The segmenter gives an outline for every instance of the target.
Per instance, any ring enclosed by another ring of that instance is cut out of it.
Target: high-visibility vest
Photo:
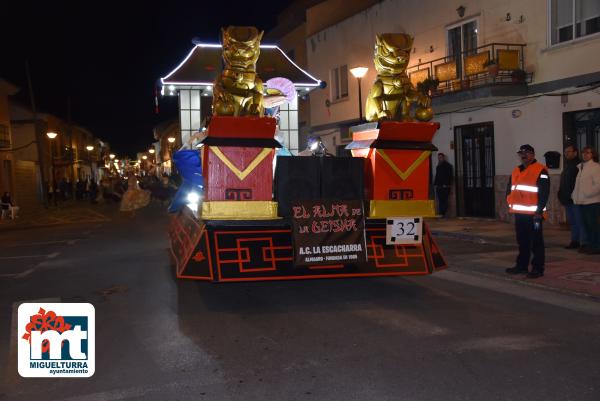
[[[513,170],[511,178],[511,190],[507,197],[510,213],[534,215],[537,209],[538,199],[538,189],[537,182],[539,177],[549,179],[547,167],[537,161],[521,171],[518,166]],[[544,217],[546,217],[546,207],[543,208]]]

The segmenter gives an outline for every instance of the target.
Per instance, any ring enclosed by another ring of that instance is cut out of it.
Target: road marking
[[[32,273],[36,270],[36,267],[33,267],[21,273],[14,275],[15,278],[24,278],[26,277]]]
[[[39,245],[48,245],[52,244],[67,243],[68,245],[72,245],[76,243],[77,241],[85,239],[83,238],[73,238],[75,239],[70,239],[51,241],[37,242],[25,243],[15,244],[6,246],[10,248],[19,247],[34,246]]]
[[[2,259],[15,259],[34,258],[49,258],[57,256],[58,255],[50,254],[42,254],[40,255],[31,255],[11,256],[4,256],[0,257],[0,261]],[[55,256],[50,256],[53,255]]]
[[[52,253],[48,255],[47,256],[48,259],[52,259],[59,255],[61,253],[57,252],[53,252],[55,253]]]

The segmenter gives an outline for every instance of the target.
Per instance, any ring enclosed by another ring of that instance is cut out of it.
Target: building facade
[[[15,160],[12,153],[13,147],[8,102],[8,97],[17,93],[19,88],[5,80],[0,79],[0,194],[7,192],[11,193],[14,198],[15,190]]]
[[[15,193],[23,210],[41,207],[44,203],[45,195],[55,189],[60,182],[64,180],[73,186],[78,180],[101,179],[109,159],[110,148],[108,143],[102,141],[93,135],[91,131],[79,125],[66,122],[55,116],[45,113],[37,113],[35,117],[29,108],[11,100],[9,104],[9,110],[13,148],[12,156],[15,161],[15,179],[17,183],[15,187]],[[38,135],[41,141],[35,140]],[[56,134],[48,136],[48,132]]]
[[[355,66],[370,67],[362,82],[362,104],[377,74],[372,61],[376,33],[405,32],[415,36],[408,72],[413,83],[428,77],[440,79],[439,88],[433,94],[434,120],[441,124],[433,142],[455,167],[455,183],[451,208],[459,216],[509,218],[504,194],[508,177],[518,161],[515,152],[521,144],[528,143],[535,147],[537,156],[543,163],[548,152],[561,152],[566,143],[573,143],[579,148],[589,145],[599,148],[600,139],[600,2],[593,0],[545,0],[519,1],[473,0],[457,4],[432,0],[383,0],[337,23],[327,26],[307,37],[308,68],[317,76],[328,81],[327,89],[310,93],[312,134],[320,135],[331,151],[350,141],[350,127],[359,121],[358,81],[347,72]],[[561,164],[551,165],[552,193],[549,207],[551,223],[562,221],[563,213],[556,199]],[[500,72],[495,74],[483,66],[489,58],[500,64]],[[316,6],[334,5],[337,0],[332,0]],[[311,9],[307,13],[307,25],[311,25]]]

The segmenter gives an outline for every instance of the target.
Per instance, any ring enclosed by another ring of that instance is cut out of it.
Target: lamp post
[[[87,144],[86,149],[88,152],[88,159],[90,167],[90,179],[91,179],[93,171],[92,170],[92,166],[91,151],[94,150],[94,146],[90,145],[88,145]]]
[[[54,153],[53,149],[54,145],[53,140],[59,135],[55,132],[47,132],[46,134],[47,136],[50,140],[50,150],[51,162],[50,166],[51,174],[51,180],[50,184],[52,188],[52,200],[55,206],[56,204],[56,188],[54,162]]]
[[[116,156],[115,154],[111,153],[109,155],[109,174],[113,169],[117,170],[116,169],[114,165],[114,160]]]
[[[368,67],[357,67],[350,69],[350,71],[355,78],[357,78],[358,84],[359,106],[359,122],[363,122],[362,109],[362,99],[361,84],[361,80],[366,74],[368,70]]]
[[[176,140],[176,138],[172,136],[171,136],[167,138],[168,144],[169,167],[169,175],[173,174],[172,173],[173,165],[173,147]]]

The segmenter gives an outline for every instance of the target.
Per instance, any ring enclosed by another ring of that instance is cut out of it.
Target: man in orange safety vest
[[[542,226],[543,221],[546,216],[546,205],[548,201],[550,189],[550,181],[547,167],[536,160],[534,148],[529,143],[521,146],[517,153],[523,163],[516,167],[513,171],[507,187],[507,200],[510,213],[514,214],[516,234],[519,251],[515,266],[505,270],[510,274],[526,274],[528,278],[537,278],[544,275],[545,251]],[[527,270],[532,252],[534,257],[531,261],[532,268],[531,273]]]

